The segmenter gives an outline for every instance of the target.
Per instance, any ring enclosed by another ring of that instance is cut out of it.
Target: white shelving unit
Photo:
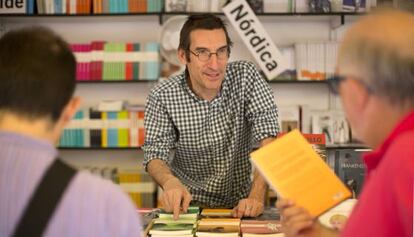
[[[62,15],[56,16],[44,15],[40,16],[8,15],[0,15],[0,34],[8,30],[31,25],[41,25],[49,27],[61,35],[66,40],[71,43],[84,43],[96,40],[104,40],[112,42],[141,42],[158,41],[161,31],[163,21],[176,14],[166,13],[151,13],[149,14],[95,15],[74,16]],[[332,30],[339,26],[352,22],[357,16],[339,13],[326,15],[308,14],[263,14],[258,17],[277,46],[283,46],[292,45],[297,42],[318,42],[331,40]],[[316,109],[326,109],[339,106],[337,100],[332,98],[325,83],[291,82],[271,82],[270,85],[274,92],[276,104],[282,106],[297,104],[308,105]],[[120,82],[118,83],[78,83],[75,94],[83,98],[83,106],[88,107],[96,104],[103,99],[125,99],[131,102],[144,104],[149,91],[155,82],[148,82],[126,83]],[[98,167],[112,166],[129,167],[140,167],[144,153],[139,149],[61,149],[61,157],[71,163],[78,166],[86,166],[89,162]],[[230,60],[244,59],[253,61],[247,50],[229,24],[230,36],[234,42],[234,46]]]

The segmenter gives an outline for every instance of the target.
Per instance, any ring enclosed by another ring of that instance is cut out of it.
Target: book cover
[[[251,158],[252,162],[262,174],[273,189],[276,190],[281,197],[293,200],[296,204],[307,209],[312,216],[318,216],[339,203],[351,196],[351,192],[347,188],[313,149],[297,129],[293,131],[265,146],[251,153]]]
[[[283,133],[289,132],[293,130],[294,129],[300,129],[300,123],[301,125],[300,116],[300,106],[296,105],[293,105],[289,106],[278,106],[279,122],[279,127]]]
[[[351,213],[357,201],[356,199],[348,199],[330,210],[322,215],[318,218],[321,224],[329,228],[338,230],[342,230],[345,225],[347,220]]]
[[[232,214],[233,210],[231,209],[215,209],[205,208],[201,211],[201,215],[204,217],[218,217],[223,218],[232,217]]]
[[[238,235],[240,230],[240,219],[236,218],[202,218],[199,222],[198,224],[196,236],[220,236],[220,234],[226,233],[226,236],[225,234],[226,237],[228,233],[233,233]]]
[[[273,234],[280,233],[282,232],[281,227],[281,222],[276,220],[242,220],[241,223],[241,227],[240,225],[242,235],[246,237],[246,234]]]
[[[166,235],[170,236],[172,235],[177,236],[188,235],[193,233],[194,225],[193,223],[189,223],[171,222],[166,222],[160,223],[154,222],[150,231],[149,230],[149,234],[154,235]]]
[[[327,157],[326,144],[325,134],[310,134],[302,133],[303,137],[307,140],[315,151],[325,162],[327,161]],[[277,137],[279,138],[286,134],[287,133],[279,133]]]
[[[200,211],[198,206],[191,206],[189,207],[188,208],[186,213],[185,213],[181,211],[179,215],[179,219],[197,219],[198,215]],[[160,219],[166,219],[173,220],[173,213],[171,212],[166,212],[165,210],[161,209],[159,216]]]
[[[337,175],[348,187],[352,192],[354,198],[358,197],[361,191],[364,182],[365,174],[365,166],[361,158],[361,152],[353,149],[338,149],[336,152],[336,157],[337,157],[335,166]]]

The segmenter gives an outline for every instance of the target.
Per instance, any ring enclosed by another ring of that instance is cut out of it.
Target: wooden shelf
[[[81,151],[88,150],[141,150],[141,147],[58,147],[59,150],[83,150]]]
[[[163,12],[147,12],[145,13],[106,13],[96,14],[92,13],[88,14],[0,14],[0,19],[5,18],[84,18],[107,17],[126,17],[149,16],[157,16],[160,24],[163,24],[165,16],[185,15],[200,14],[211,13],[216,15],[220,15],[224,16],[224,13],[220,12]],[[326,16],[341,17],[341,23],[344,24],[345,22],[345,17],[348,16],[362,15],[366,13],[354,12],[329,12],[325,13],[311,12],[298,12],[294,13],[288,12],[277,12],[273,13],[255,13],[259,17],[264,17],[291,16]]]

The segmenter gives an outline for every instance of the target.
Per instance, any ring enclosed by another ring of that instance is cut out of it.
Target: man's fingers
[[[180,193],[174,193],[173,198],[173,214],[174,220],[177,220],[179,217],[181,206],[182,194]]]
[[[262,213],[262,205],[258,203],[257,204],[253,206],[251,213],[252,218],[253,217],[256,217]]]
[[[183,211],[186,212],[187,212],[189,206],[192,199],[192,197],[190,193],[186,192],[184,195],[184,197],[182,203]]]
[[[291,217],[299,215],[309,215],[307,211],[304,208],[300,207],[292,207],[284,210],[282,214],[285,218],[289,220]]]
[[[290,225],[289,226],[289,230],[287,232],[294,236],[299,234],[307,229],[312,227],[313,223],[312,221],[298,221],[300,222],[295,222]]]
[[[288,199],[279,199],[276,203],[276,208],[281,209],[283,209],[293,205],[294,204],[293,201],[292,201]]]
[[[173,211],[172,206],[170,203],[170,199],[168,194],[166,193],[164,193],[162,197],[164,209],[167,212],[171,212]]]
[[[233,208],[232,215],[233,217],[237,217],[238,209],[238,204],[237,206]]]
[[[247,203],[245,199],[244,199],[240,201],[238,207],[237,213],[237,217],[239,217],[239,218],[243,216],[244,215],[246,211]]]

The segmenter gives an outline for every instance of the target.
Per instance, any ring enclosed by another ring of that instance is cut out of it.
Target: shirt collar
[[[410,113],[401,120],[390,134],[380,147],[373,151],[365,154],[363,158],[365,163],[367,167],[368,172],[376,168],[379,163],[393,141],[399,136],[407,131],[409,131],[414,130],[414,111],[411,111]]]
[[[32,150],[34,153],[39,152],[44,154],[48,154],[49,156],[56,157],[58,154],[57,149],[50,143],[45,140],[42,140],[31,137],[28,136],[23,134],[0,130],[0,144],[10,148],[11,146],[18,147],[23,147],[28,150]]]

